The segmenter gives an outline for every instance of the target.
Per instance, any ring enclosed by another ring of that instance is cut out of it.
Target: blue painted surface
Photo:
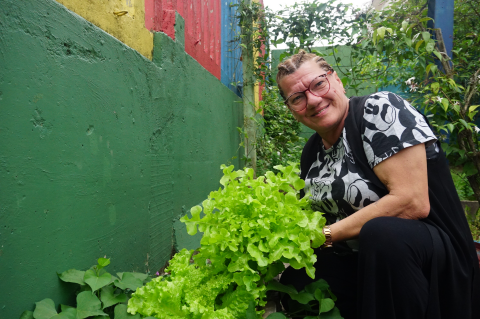
[[[243,81],[242,62],[240,61],[241,51],[239,39],[240,29],[238,25],[238,19],[235,19],[237,7],[232,5],[239,4],[239,0],[222,0],[221,3],[221,76],[221,82],[241,97],[241,89]]]
[[[444,40],[447,53],[451,58],[451,51],[453,47],[453,36],[454,0],[428,0],[428,16],[434,19],[435,22],[429,21],[428,26],[430,28],[441,28]]]

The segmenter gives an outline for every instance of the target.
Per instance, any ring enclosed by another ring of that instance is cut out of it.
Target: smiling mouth
[[[313,117],[317,116],[321,114],[328,108],[329,108],[330,104],[328,104],[328,105],[322,108],[317,112],[316,112],[312,115],[310,116]]]

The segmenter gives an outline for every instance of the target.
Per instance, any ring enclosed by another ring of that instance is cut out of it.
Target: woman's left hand
[[[389,193],[376,202],[365,207],[336,223],[331,226],[332,237],[334,241],[339,241],[354,238],[358,236],[363,225],[368,221],[374,218],[384,216],[389,216],[410,219],[420,219],[425,218],[429,215],[430,207],[428,192],[428,186],[426,152],[424,143],[406,148],[400,151],[396,154],[382,161],[373,168],[374,172],[387,188]]]

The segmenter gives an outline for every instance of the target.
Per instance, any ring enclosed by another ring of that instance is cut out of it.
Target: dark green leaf
[[[120,295],[114,295],[114,290],[115,290],[113,286],[109,285],[110,286],[103,287],[101,290],[100,298],[103,304],[103,309],[104,309],[113,305],[127,301],[127,296],[123,293],[118,294]]]
[[[114,310],[114,318],[117,319],[141,319],[141,315],[139,314],[132,315],[127,312],[127,305],[123,304],[120,304],[116,306]]]
[[[334,308],[334,301],[332,299],[328,298],[322,300],[321,305],[320,313],[324,313],[328,312]]]
[[[257,317],[257,315],[255,309],[255,302],[252,300],[251,300],[248,305],[248,307],[246,313],[246,319],[256,319]]]
[[[128,272],[131,274],[136,278],[142,281],[142,282],[146,280],[148,278],[148,274],[146,274],[135,272]],[[123,277],[124,272],[120,272],[116,274],[118,275],[121,280]]]
[[[282,313],[278,312],[270,314],[267,318],[266,316],[266,319],[287,319],[287,317]]]
[[[85,271],[81,271],[74,269],[70,269],[58,275],[61,280],[65,282],[69,282],[76,283],[81,285],[85,285],[84,279]]]
[[[26,310],[28,311],[24,311],[19,319],[34,319],[33,314],[33,313],[34,312],[30,311]]]
[[[36,319],[49,319],[54,316],[58,314],[55,308],[55,304],[53,300],[48,298],[36,303],[36,306],[32,316]]]
[[[91,288],[94,292],[99,289],[107,285],[111,282],[112,278],[111,274],[107,273],[105,273],[101,276],[97,276],[96,272],[94,270],[90,269],[85,272],[84,280]]]
[[[328,283],[323,279],[320,279],[306,286],[305,287],[305,291],[310,293],[313,294],[314,294],[317,289],[319,289],[323,291],[327,290],[329,287]]]
[[[272,281],[268,283],[267,290],[267,291],[272,290],[286,293],[290,295],[290,296],[298,294],[298,293],[294,287],[292,286],[287,286],[280,283],[274,280],[272,280]]]
[[[471,176],[477,174],[478,172],[473,162],[467,162],[463,167],[463,172],[464,172],[466,176]]]
[[[326,313],[322,313],[321,318],[322,319],[343,319],[343,318],[340,313],[339,309],[336,307],[330,311]]]
[[[86,318],[90,316],[108,316],[101,309],[101,303],[99,299],[93,294],[91,292],[85,291],[78,294],[77,299],[77,319],[81,319]]]
[[[303,292],[302,292],[295,295],[290,295],[290,296],[293,300],[297,301],[302,304],[306,304],[311,301],[315,299],[313,295],[309,293]]]
[[[143,286],[143,281],[137,278],[136,277],[136,276],[131,273],[127,272],[124,272],[122,276],[121,280],[115,280],[114,283],[115,286],[124,290],[127,289],[135,290],[140,287]]]

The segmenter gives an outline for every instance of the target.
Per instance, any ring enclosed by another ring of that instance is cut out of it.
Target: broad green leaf
[[[271,291],[270,290],[282,292],[289,294],[291,296],[297,294],[299,294],[293,286],[287,286],[280,283],[274,280],[270,281],[267,286],[267,291]]]
[[[113,284],[117,287],[125,290],[126,289],[136,290],[138,288],[143,286],[143,281],[135,277],[132,273],[126,272],[124,272],[121,280],[115,280]]]
[[[440,87],[438,82],[435,82],[430,85],[430,86],[432,90],[435,94],[439,91],[439,87]]]
[[[437,58],[441,61],[443,60],[443,58],[441,54],[441,53],[436,50],[433,50],[433,52]]]
[[[448,99],[444,98],[443,97],[441,102],[445,111],[446,113],[447,111],[449,106],[449,102]]]
[[[386,28],[385,27],[381,27],[377,29],[377,33],[379,38],[383,40],[385,35]]]
[[[283,313],[279,312],[276,312],[271,314],[265,319],[288,319]]]
[[[312,294],[304,292],[302,292],[295,295],[290,295],[290,296],[293,300],[297,301],[302,304],[309,304],[307,303],[311,301],[316,299],[314,297]]]
[[[317,289],[319,289],[323,291],[327,290],[329,288],[329,284],[323,279],[320,279],[306,286],[305,287],[305,291],[314,294]]]
[[[422,43],[424,43],[424,40],[419,40],[415,46],[415,49],[418,53],[418,50]],[[428,70],[425,72],[428,73]],[[429,70],[428,66],[427,67]]]
[[[405,43],[410,47],[412,46],[412,42],[411,38],[409,38],[408,36],[404,38]]]
[[[138,314],[132,315],[127,312],[127,305],[123,304],[120,304],[116,306],[114,310],[114,318],[117,319],[140,319],[142,318],[140,314]]]
[[[387,31],[392,35],[393,35],[393,31],[392,28],[386,28],[386,32]]]
[[[406,31],[408,26],[408,22],[404,20],[403,22],[402,20],[401,28],[405,31]]]
[[[34,319],[33,314],[33,312],[28,310],[23,312],[19,319]]]
[[[454,125],[450,123],[449,123],[446,125],[450,133],[453,133],[454,129]]]
[[[146,280],[148,278],[148,274],[141,273],[135,272],[130,272],[134,277],[142,281],[142,282]],[[118,272],[117,275],[121,280],[123,277],[124,272]]]
[[[36,306],[32,316],[36,319],[49,319],[54,316],[58,314],[55,308],[55,304],[53,300],[48,298],[36,303]]]
[[[434,43],[432,40],[431,42],[427,42],[426,45],[426,49],[427,53],[432,53],[434,50]]]
[[[51,318],[52,319],[77,319],[77,309],[72,307],[67,309],[66,309],[57,315]]]
[[[117,295],[114,294],[114,287],[109,285],[109,286],[104,287],[101,289],[100,298],[101,302],[102,301],[103,305],[102,309],[109,307],[118,303],[126,302],[127,301],[127,297],[123,292]]]
[[[467,130],[471,130],[470,126],[468,124],[465,120],[461,119],[459,119],[459,121]]]
[[[84,280],[91,288],[93,292],[107,285],[111,282],[112,278],[111,274],[107,273],[105,273],[101,276],[97,276],[96,272],[92,269],[90,269],[85,272]]]
[[[430,33],[427,31],[425,31],[421,33],[423,38],[423,40],[427,42],[430,38]]]
[[[81,319],[86,318],[92,316],[108,316],[101,309],[101,303],[99,299],[93,294],[91,292],[85,291],[78,294],[76,299],[77,301],[77,319]]]
[[[474,112],[479,106],[480,108],[480,105],[471,105],[469,108],[469,113]]]
[[[333,309],[335,305],[333,300],[329,298],[324,298],[326,299],[323,299],[321,304],[321,308],[319,312],[322,313],[328,312]]]
[[[464,172],[466,176],[471,176],[477,174],[478,172],[476,168],[474,163],[472,162],[467,162],[463,167],[463,172]]]
[[[85,283],[84,278],[85,275],[85,271],[81,271],[74,269],[70,269],[58,275],[61,280],[65,282],[69,282],[76,283],[82,285],[86,284]]]

